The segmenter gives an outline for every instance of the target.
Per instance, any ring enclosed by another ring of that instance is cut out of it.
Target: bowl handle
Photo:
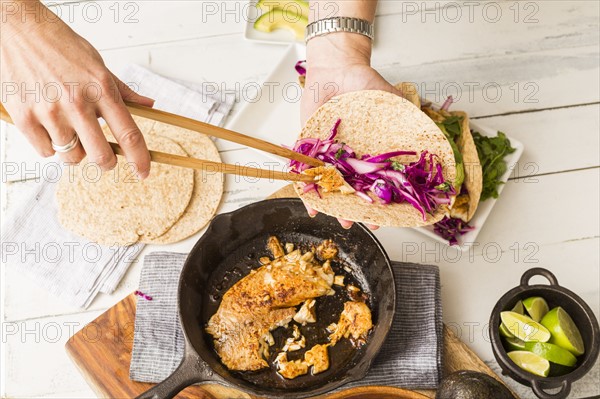
[[[568,380],[564,380],[561,385],[560,391],[554,394],[550,394],[544,391],[539,385],[538,381],[532,381],[532,387],[533,391],[538,398],[543,399],[562,399],[567,398],[571,390],[571,384]]]
[[[552,286],[559,286],[558,281],[556,277],[553,273],[546,269],[542,268],[533,268],[528,270],[522,275],[521,280],[521,286],[529,286],[529,280],[536,275],[540,275],[544,277],[549,281]]]

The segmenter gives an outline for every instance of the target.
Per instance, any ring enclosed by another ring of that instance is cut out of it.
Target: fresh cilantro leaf
[[[336,160],[337,159],[340,159],[344,153],[343,147],[340,147],[337,151],[335,155]]]
[[[484,136],[477,132],[473,131],[472,134],[477,150],[482,168],[483,176],[483,186],[480,201],[484,201],[489,198],[498,198],[498,193],[497,189],[500,184],[504,184],[499,180],[508,168],[504,159],[508,154],[513,153],[516,149],[512,147],[510,141],[503,132],[498,132],[498,136],[492,137]]]
[[[460,138],[462,130],[462,124],[463,116],[454,115],[445,119],[441,123],[436,123],[441,130],[442,130],[449,140],[456,142]]]
[[[392,162],[391,166],[393,170],[400,171],[404,171],[405,169],[405,165],[397,161],[392,161]]]
[[[444,182],[434,187],[436,188],[436,189],[444,192],[448,192],[449,191],[451,187],[449,183],[448,182]]]

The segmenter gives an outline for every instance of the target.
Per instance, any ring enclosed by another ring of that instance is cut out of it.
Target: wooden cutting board
[[[133,398],[151,388],[154,384],[134,382],[129,379],[129,368],[133,343],[136,297],[131,294],[74,335],[66,344],[66,350],[88,383],[100,398]],[[444,325],[444,375],[460,370],[472,370],[485,373],[503,383],[501,379],[471,350],[449,329]],[[417,392],[388,387],[363,387],[356,397],[356,389],[345,391],[353,393],[349,397],[339,393],[326,395],[318,398],[325,399],[355,398],[418,399],[435,398],[435,391],[431,390]],[[234,389],[226,388],[219,385],[190,386],[175,397],[179,399],[259,399],[253,396]],[[297,197],[292,186],[288,185],[268,198],[286,198]]]

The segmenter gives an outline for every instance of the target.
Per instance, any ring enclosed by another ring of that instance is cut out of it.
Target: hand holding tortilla
[[[470,130],[468,117],[464,112],[448,110],[454,100],[450,96],[440,108],[434,108],[430,102],[422,105],[415,86],[410,83],[400,83],[394,87],[407,99],[426,114],[439,128],[450,145],[455,163],[455,178],[449,195],[453,197],[442,219],[434,222],[434,232],[448,241],[451,246],[458,243],[457,237],[473,229],[468,222],[473,218],[479,202],[491,197],[498,198],[497,187],[506,168],[504,157],[514,151],[504,134],[500,131],[497,137],[486,137]],[[294,149],[302,153],[314,152],[313,155],[330,164],[335,164],[347,183],[356,183],[356,170],[350,165],[343,165],[350,159],[351,164],[357,161],[356,152],[346,143],[341,143],[335,139],[341,120],[337,120],[327,140],[321,139],[316,143],[309,138],[300,138]],[[389,162],[376,172],[379,176],[372,175],[368,191],[372,192],[384,203],[408,201],[421,211],[425,210],[430,213],[431,209],[410,198],[398,198],[404,196],[389,187],[399,186],[389,179],[388,169],[401,168],[405,170],[406,166],[383,156],[402,153],[397,149],[390,154],[382,154],[378,157],[359,154],[361,161],[375,159],[379,162]],[[305,61],[299,61],[296,66],[301,86],[304,86],[307,71]],[[296,163],[291,163],[297,170],[313,175],[326,171],[328,168],[308,169]],[[364,190],[353,190],[352,184],[346,184],[351,190],[345,188],[339,192],[352,193],[362,196],[369,202],[374,198],[366,198]],[[315,187],[305,186],[302,191],[312,191],[316,186],[317,194],[319,188],[323,188],[320,180]],[[311,202],[305,201],[309,213],[314,213]],[[340,218],[342,224],[348,222]],[[324,188],[323,192],[332,191]],[[419,193],[423,188],[418,186]]]

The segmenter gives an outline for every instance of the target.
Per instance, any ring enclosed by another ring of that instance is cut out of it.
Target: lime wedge
[[[534,342],[528,342],[524,344],[526,350],[536,354],[553,363],[561,365],[570,367],[574,366],[577,362],[576,358],[571,352],[556,345],[550,343]]]
[[[526,347],[526,343],[523,341],[515,337],[510,337],[512,338],[507,338],[506,337],[505,342],[510,351],[520,351],[527,350]]]
[[[550,367],[549,361],[533,353],[526,351],[514,351],[506,353],[510,359],[518,366],[522,369],[536,375],[543,377],[547,377],[549,373]]]
[[[526,310],[529,315],[534,321],[539,322],[543,317],[549,310],[547,302],[541,297],[532,297],[525,299],[522,303]]]
[[[519,300],[515,305],[512,310],[512,311],[520,314],[524,314],[525,312],[523,305],[523,302]]]
[[[501,323],[499,328],[499,332],[501,336],[508,338],[514,338],[514,336],[507,328],[503,323]]]
[[[528,317],[515,312],[505,311],[500,314],[502,322],[511,334],[520,339],[527,342],[537,341],[542,342],[547,342],[550,338],[550,333],[547,328]]]
[[[576,356],[582,355],[585,351],[583,340],[580,332],[570,316],[568,314],[562,307],[556,307],[549,311],[541,320],[541,324],[549,330],[552,335],[549,342],[557,345],[567,350]]]

